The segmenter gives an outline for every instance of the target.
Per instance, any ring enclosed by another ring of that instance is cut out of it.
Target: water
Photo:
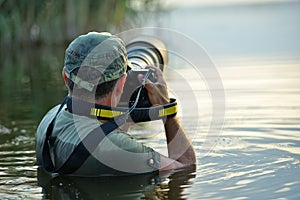
[[[103,179],[69,178],[58,177],[52,179],[39,171],[35,165],[34,138],[35,130],[42,116],[51,106],[60,103],[66,93],[60,74],[62,64],[64,47],[42,49],[23,52],[17,51],[13,54],[1,52],[2,61],[0,87],[1,96],[0,125],[0,199],[111,199],[299,199],[300,177],[300,81],[299,20],[300,6],[296,4],[273,5],[258,7],[242,7],[232,8],[228,7],[203,9],[180,9],[166,14],[168,17],[160,21],[161,25],[179,29],[203,44],[215,62],[223,83],[226,100],[226,115],[221,135],[214,138],[215,146],[209,154],[204,156],[201,149],[206,141],[203,136],[207,132],[211,119],[211,98],[202,78],[195,77],[193,69],[188,66],[176,66],[177,72],[189,78],[190,84],[196,86],[193,92],[199,104],[199,127],[188,122],[193,120],[194,113],[178,113],[184,117],[184,125],[188,133],[198,132],[191,135],[197,154],[197,169],[187,169],[155,176],[140,176]],[[150,138],[141,138],[141,140],[157,150],[165,154],[165,143],[163,134],[156,134]],[[214,34],[223,20],[231,20],[223,36],[219,38],[202,31],[206,29]],[[202,25],[205,20],[208,27],[193,28],[185,22],[183,28],[177,24],[184,16],[188,21],[199,19]],[[233,28],[242,24],[245,18],[250,19],[246,26],[241,30]],[[259,31],[265,32],[264,37],[257,41]],[[177,81],[166,75],[170,85]],[[251,40],[245,42],[238,33]],[[250,37],[251,31],[256,34],[255,39]],[[264,15],[262,24],[258,14]],[[195,105],[187,105],[192,110]],[[232,17],[232,9],[236,16]],[[248,18],[254,15],[258,18]],[[280,28],[285,23],[285,29]],[[235,43],[230,43],[235,39]]]

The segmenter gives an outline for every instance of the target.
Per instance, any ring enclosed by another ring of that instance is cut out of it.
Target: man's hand
[[[149,68],[153,70],[155,75],[156,82],[154,83],[147,79],[145,85],[146,90],[147,90],[150,102],[153,106],[158,105],[163,105],[167,103],[169,103],[169,99],[166,82],[160,69],[156,67],[149,66],[145,68]],[[141,83],[142,81],[144,76],[141,74],[138,75],[138,79]]]

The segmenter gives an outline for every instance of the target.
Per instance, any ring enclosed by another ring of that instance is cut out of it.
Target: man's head
[[[66,50],[63,74],[67,80],[69,90],[72,95],[84,99],[89,99],[94,98],[98,99],[104,97],[111,92],[112,92],[120,77],[124,76],[128,63],[125,46],[121,39],[108,33],[103,33],[91,32],[85,35],[82,35],[73,40]]]

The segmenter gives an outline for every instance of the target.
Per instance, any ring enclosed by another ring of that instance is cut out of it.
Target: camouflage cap
[[[101,33],[95,32],[91,32],[85,35],[82,35],[73,40],[66,50],[65,55],[65,62],[64,67],[66,75],[69,79],[73,81],[76,85],[89,91],[92,91],[97,84],[99,84],[117,79],[123,75],[126,70],[129,63],[127,58],[125,46],[123,41],[119,38],[110,34],[105,32]],[[99,71],[101,75],[97,79],[97,81],[93,80],[83,80],[74,73],[74,70],[83,67],[88,67],[93,68]]]

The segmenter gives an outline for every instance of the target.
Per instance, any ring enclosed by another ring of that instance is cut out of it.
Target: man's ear
[[[119,79],[117,83],[117,89],[118,95],[121,95],[123,93],[123,89],[126,81],[127,74],[123,74],[125,75],[122,75]]]
[[[68,79],[65,72],[65,71],[64,67],[62,71],[62,76],[64,80],[66,86],[68,87]]]

